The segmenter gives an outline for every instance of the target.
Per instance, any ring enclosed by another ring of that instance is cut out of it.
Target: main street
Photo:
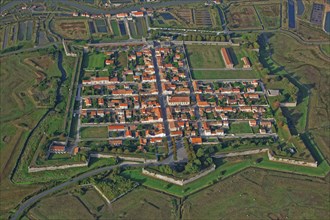
[[[155,72],[157,82],[159,103],[160,103],[161,107],[162,114],[164,127],[165,129],[169,151],[168,158],[170,158],[169,162],[170,161],[172,160],[173,156],[170,133],[169,126],[167,118],[166,107],[166,102],[165,97],[163,94],[161,82],[161,78],[159,72],[159,68],[158,66],[154,48],[153,47],[152,52],[153,61]]]
[[[78,9],[83,12],[94,14],[115,14],[124,12],[128,12],[138,10],[142,7],[147,8],[157,8],[173,6],[194,3],[201,2],[205,2],[205,0],[181,0],[179,1],[173,0],[162,2],[145,2],[133,5],[131,5],[127,7],[112,9],[100,9],[95,7],[89,6],[85,4],[81,4],[80,2],[67,0],[52,0],[52,4],[59,3]],[[21,3],[31,3],[36,2],[38,1],[30,0],[14,0],[0,7],[0,14],[12,8]]]

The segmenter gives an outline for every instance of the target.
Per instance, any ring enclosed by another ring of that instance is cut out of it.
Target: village
[[[12,1],[3,0],[0,4],[0,18],[1,100],[1,170],[0,174],[1,192],[0,219],[217,219],[221,218],[242,219],[248,218],[259,219],[323,219],[330,214],[326,200],[329,196],[329,167],[328,133],[329,127],[327,99],[330,50],[329,44],[330,0],[246,1],[216,0],[93,0]]]
[[[111,49],[99,49],[88,52],[88,56],[92,57],[96,56],[98,60],[92,58],[93,62],[91,68],[84,68],[84,75],[79,93],[80,109],[76,116],[79,117],[77,141],[89,141],[93,142],[108,141],[113,153],[125,153],[133,156],[137,152],[142,152],[165,156],[171,146],[186,137],[192,145],[207,144],[217,138],[240,138],[277,137],[274,126],[275,121],[269,107],[263,82],[257,79],[215,80],[193,80],[189,71],[189,65],[185,49],[182,45],[167,44],[158,46],[148,45],[133,47],[128,47],[121,50]],[[233,68],[231,57],[226,48],[221,48],[221,58],[225,64],[227,69]],[[248,58],[244,56],[244,69],[253,67]],[[119,60],[125,60],[127,64],[123,65]]]

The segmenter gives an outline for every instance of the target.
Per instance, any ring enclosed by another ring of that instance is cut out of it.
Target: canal
[[[302,0],[296,0],[297,4],[297,14],[298,16],[302,16],[305,10],[304,4]]]
[[[295,5],[294,0],[289,0],[288,3],[288,10],[289,24],[288,22],[289,28],[295,28]]]
[[[330,32],[330,12],[329,10],[326,14],[326,16],[324,26],[324,31],[329,34]]]

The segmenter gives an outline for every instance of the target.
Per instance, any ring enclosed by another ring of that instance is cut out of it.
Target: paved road
[[[157,82],[156,82],[158,90],[158,95],[160,106],[161,104],[161,109],[163,118],[163,122],[167,139],[168,144],[169,148],[169,158],[172,158],[172,153],[171,140],[169,126],[167,118],[166,107],[167,103],[166,105],[165,95],[164,97],[161,84],[161,77],[159,73],[159,69],[156,58],[155,51],[156,50],[152,49],[152,55],[155,72]]]
[[[136,10],[138,10],[142,7],[149,8],[153,7],[154,8],[165,7],[179,5],[193,3],[199,2],[203,2],[206,0],[183,0],[177,1],[173,0],[164,2],[146,2],[122,8],[114,9],[108,9],[108,10],[96,8],[83,4],[79,2],[67,0],[52,0],[53,3],[61,3],[71,7],[73,7],[85,12],[93,14],[115,14],[123,12],[128,12]],[[28,3],[32,1],[30,0],[13,0],[0,8],[0,13],[4,13],[3,12],[12,8],[16,5],[22,3]]]
[[[251,68],[191,68],[192,72],[194,70],[211,71],[238,71],[236,70],[243,71],[250,71],[253,69]]]
[[[44,191],[32,197],[21,204],[16,212],[10,219],[13,220],[19,219],[19,218],[23,213],[26,209],[35,203],[42,198],[46,196],[64,188],[70,185],[78,182],[86,178],[96,175],[105,171],[108,171],[118,167],[128,167],[126,166],[135,167],[145,167],[149,165],[159,165],[163,163],[155,163],[133,164],[129,162],[125,163],[125,162],[118,165],[109,166],[96,169],[97,170],[92,170],[76,177],[75,177],[68,181],[54,187],[50,189]]]
[[[29,48],[17,50],[1,54],[0,53],[0,57],[5,56],[6,56],[18,53],[27,52],[31,52],[36,50],[48,48],[53,45],[56,46],[60,44],[59,42],[53,42],[55,43],[51,43],[46,45],[40,46],[36,46],[32,48]]]

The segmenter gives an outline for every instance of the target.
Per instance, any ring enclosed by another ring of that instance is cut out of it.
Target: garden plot
[[[211,16],[208,10],[206,9],[195,9],[194,12],[195,20],[195,24],[198,26],[212,26],[212,23]]]

